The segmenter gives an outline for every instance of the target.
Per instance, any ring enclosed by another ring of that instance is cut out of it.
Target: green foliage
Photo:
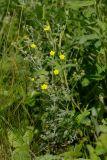
[[[100,125],[101,131],[104,131],[98,138],[97,140],[95,149],[90,145],[87,146],[88,149],[90,154],[90,158],[93,159],[100,160],[102,156],[105,160],[107,158],[106,154],[107,152],[107,148],[106,144],[107,138],[107,129],[106,131],[107,127],[107,126],[103,125],[101,127]],[[103,128],[105,129],[102,129]]]
[[[25,160],[42,159],[55,160],[90,159],[94,160],[107,159],[107,149],[106,145],[107,137],[107,122],[106,118],[107,114],[107,35],[107,17],[106,0],[67,0],[69,1],[61,0],[8,0],[1,0],[0,3],[0,138],[0,148],[1,158],[7,153],[6,158],[8,157],[13,160]],[[53,51],[54,55],[49,54]]]
[[[75,116],[75,112],[69,111],[58,111],[57,107],[55,110],[54,106],[50,109],[52,110],[42,117],[43,121],[44,132],[42,133],[41,137],[46,144],[44,145],[50,150],[52,150],[52,152],[56,152],[54,151],[58,148],[56,147],[62,146],[63,149],[64,145],[66,147],[67,145],[72,143],[76,138],[78,131],[79,126],[75,124],[77,124]],[[43,146],[42,148],[44,148]]]
[[[69,1],[68,0],[67,5],[69,5],[70,8],[75,9],[81,8],[84,7],[90,6],[95,4],[95,1],[92,0],[88,1],[78,1],[76,0],[75,2],[71,1]]]
[[[17,130],[12,131],[8,131],[8,136],[9,142],[12,148],[13,147],[14,149],[12,153],[12,160],[16,160],[20,159],[21,160],[26,160],[24,159],[29,160],[31,159],[29,152],[29,146],[33,138],[33,129],[32,127],[28,127],[26,130],[26,131],[23,135]]]

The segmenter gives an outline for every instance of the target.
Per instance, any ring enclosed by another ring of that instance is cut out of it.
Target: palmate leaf
[[[87,1],[83,1],[79,0],[81,1],[77,0],[79,1],[75,0],[77,1],[71,0],[73,1],[67,1],[66,5],[67,5],[68,8],[71,8],[75,10],[81,8],[81,7],[85,7],[90,6],[95,4],[95,1],[93,0],[88,1],[90,0]]]
[[[26,146],[22,146],[18,148],[13,151],[11,160],[31,160],[30,153],[29,155],[29,150]]]
[[[13,131],[9,130],[8,133],[8,137],[10,145],[14,148],[20,147],[19,148],[24,145],[29,146],[32,140],[33,136],[33,127],[31,126],[29,126],[25,132],[26,133],[22,136],[20,132],[17,130]]]
[[[81,148],[82,150],[82,144],[78,144],[80,145],[76,145],[75,147],[71,147],[68,149],[69,150],[65,152],[60,155],[65,159],[63,160],[71,160],[81,157],[82,155]]]
[[[10,130],[8,132],[8,137],[10,145],[14,148],[16,148],[21,146],[25,143],[24,142],[21,135],[16,131],[14,132]]]
[[[96,64],[98,74],[100,75],[101,73],[105,72],[106,68],[106,65],[101,66],[98,64]]]
[[[87,110],[86,110],[77,116],[77,120],[78,124],[83,123],[83,125],[85,121],[86,123],[86,119],[90,114],[91,113]]]
[[[32,140],[33,134],[32,130],[34,129],[31,127],[25,132],[24,136],[23,136],[19,133],[17,132],[19,131],[13,131],[15,132],[11,131],[8,131],[8,136],[9,142],[12,148],[13,146],[14,150],[14,152],[13,150],[11,160],[31,160],[31,158],[29,152],[29,145]]]
[[[107,140],[107,134],[106,133],[102,133],[98,139],[97,143],[96,150],[97,155],[101,155],[107,153],[107,142],[106,144]]]

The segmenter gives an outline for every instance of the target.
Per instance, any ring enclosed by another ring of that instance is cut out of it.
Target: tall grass
[[[107,61],[106,44],[107,40],[106,35],[107,23],[106,12],[106,1],[102,0],[98,1],[92,0],[88,1],[82,0],[75,1],[71,0],[66,1],[62,0],[44,0],[46,1],[34,0],[25,1],[19,0],[1,0],[0,3],[0,82],[0,138],[0,159],[13,160],[25,160],[42,159],[47,160],[60,159],[69,160],[82,158],[85,159],[106,159],[107,149],[106,145],[107,137],[107,121],[106,117],[107,113],[106,105],[107,95]]]

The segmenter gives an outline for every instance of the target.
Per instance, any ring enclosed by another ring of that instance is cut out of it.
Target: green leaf
[[[21,136],[17,131],[13,132],[14,131],[8,131],[8,137],[10,145],[15,148],[22,146],[24,142],[23,141],[22,137]]]
[[[77,116],[77,120],[78,124],[83,123],[84,123],[88,115],[89,117],[90,113],[90,112],[86,110],[87,111],[85,111]]]
[[[100,131],[104,133],[107,133],[107,125],[99,125]]]
[[[11,160],[31,160],[30,154],[29,153],[29,149],[25,146],[21,146],[21,147],[16,149],[13,151]]]
[[[106,65],[102,66],[101,66],[98,64],[96,64],[98,74],[102,74],[100,73],[105,72],[106,68]]]
[[[75,0],[76,1],[73,0],[71,1],[67,1],[66,5],[68,5],[66,6],[75,10],[80,8],[83,7],[90,6],[95,4],[95,1],[93,0],[88,1],[90,0],[87,1],[83,1]]]
[[[103,146],[106,150],[107,153],[107,134],[105,133],[104,133],[100,135],[99,140],[102,144],[102,148]]]
[[[83,144],[84,143],[81,143],[75,146],[75,152],[80,152],[82,148]]]
[[[106,77],[103,75],[95,74],[97,75],[94,75],[90,76],[90,79],[98,81],[102,80]]]
[[[33,138],[33,127],[30,127],[25,133],[23,137],[23,141],[28,145],[30,144]]]
[[[78,65],[76,64],[66,64],[62,66],[62,69],[68,68],[75,67]]]
[[[97,143],[96,150],[96,154],[98,155],[102,155],[106,153],[107,151],[106,147],[105,149],[101,142],[98,141]]]
[[[62,157],[63,155],[64,159],[65,160],[69,160],[67,159],[72,160],[73,158],[77,158],[81,156],[83,154],[79,151],[81,150],[80,145],[79,148],[70,147],[68,151],[61,154]],[[75,149],[76,149],[76,150],[75,151]]]
[[[48,71],[45,70],[45,69],[41,69],[37,71],[36,74],[38,76],[43,75],[47,76],[48,75]]]
[[[84,35],[79,38],[79,43],[82,44],[83,44],[89,40],[94,40],[99,39],[99,36],[96,34],[91,34],[89,35]]]
[[[87,145],[88,150],[90,155],[91,160],[100,160],[100,159],[96,154],[94,149],[91,145]]]

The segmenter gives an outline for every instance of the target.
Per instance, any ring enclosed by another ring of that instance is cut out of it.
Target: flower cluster
[[[60,60],[65,60],[65,55],[62,53],[61,52],[59,56]],[[51,50],[53,51],[50,51],[49,55],[50,53],[50,56],[54,56],[55,55],[55,51]]]
[[[48,85],[44,83],[44,84],[41,85],[41,89],[43,90],[47,90],[48,89]],[[59,54],[59,59],[63,61],[64,59],[65,61],[65,55],[62,53]],[[58,69],[57,68],[53,70],[53,74],[56,76],[60,74],[58,73],[60,73]],[[53,57],[55,56],[56,52],[52,50],[49,52],[49,54],[52,58]],[[46,28],[45,27],[45,29],[46,29]]]
[[[43,90],[47,90],[48,88],[48,84],[44,83],[41,85],[41,89]],[[59,55],[59,59],[62,61],[66,60],[65,59],[65,55],[61,52]],[[54,68],[53,73],[55,76],[59,75],[59,73],[60,73],[58,68]],[[37,47],[37,46],[33,41],[30,45],[30,46],[32,49],[36,49]],[[44,31],[50,31],[51,29],[49,24],[44,27]],[[50,56],[53,57],[55,56],[56,52],[53,50],[52,49],[49,53]],[[31,78],[31,81],[34,82],[35,80],[35,78]]]

